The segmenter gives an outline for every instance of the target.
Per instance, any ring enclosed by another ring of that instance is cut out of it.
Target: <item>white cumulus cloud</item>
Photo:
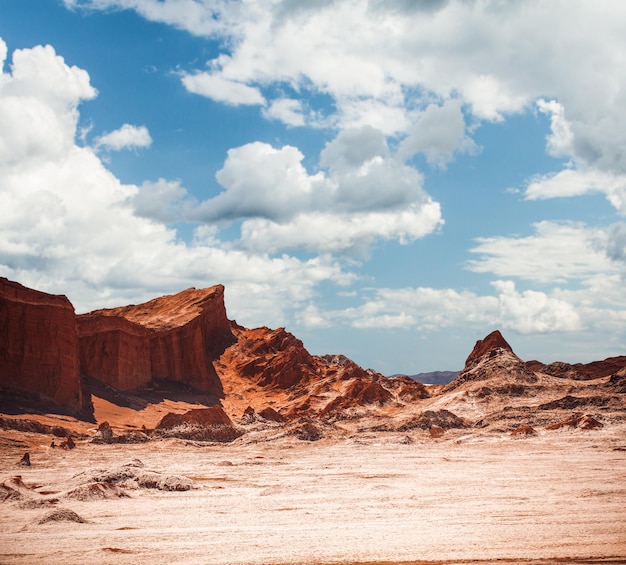
[[[594,193],[600,193],[605,195],[607,199],[621,215],[626,215],[626,174],[617,174],[600,170],[596,168],[588,169],[565,169],[559,172],[535,177],[529,182],[525,190],[525,197],[529,200],[536,200],[577,196]]]
[[[36,164],[60,157],[72,148],[79,113],[77,108],[81,101],[91,99],[96,96],[96,90],[90,85],[88,74],[82,69],[66,65],[64,59],[55,52],[51,46],[38,46],[32,49],[17,50],[13,53],[10,74],[3,74],[0,83],[0,166],[22,166],[26,163]],[[0,68],[3,68],[7,52],[6,44],[0,38]]]
[[[247,85],[244,83],[228,79],[210,72],[201,72],[194,74],[187,74],[182,77],[182,81],[184,85],[190,92],[208,97],[218,102],[223,102],[233,106],[244,105],[263,105],[265,102],[264,98],[258,88]]]
[[[573,332],[581,329],[582,323],[575,305],[559,297],[542,292],[529,290],[519,292],[512,280],[498,280],[491,283],[496,293],[480,295],[473,292],[425,287],[393,289],[387,288],[377,289],[373,297],[367,298],[361,306],[339,312],[317,313],[313,320],[315,324],[316,318],[347,322],[358,328],[401,328],[405,330],[434,331],[454,327],[498,327],[524,334],[559,332]]]
[[[95,145],[96,149],[104,148],[110,150],[117,151],[132,148],[142,148],[149,147],[152,143],[152,139],[146,126],[136,126],[129,124],[124,124],[118,129],[107,133],[95,139]]]
[[[562,283],[575,280],[584,280],[598,273],[610,274],[618,272],[619,267],[610,261],[605,252],[599,247],[598,242],[606,239],[605,229],[588,227],[581,223],[541,221],[534,225],[535,231],[532,235],[520,237],[497,236],[477,239],[477,245],[470,250],[480,257],[467,262],[467,268],[475,272],[490,273],[500,277],[513,277],[545,284],[552,283]]]
[[[176,231],[164,225],[188,214],[193,202],[179,182],[162,179],[137,186],[123,183],[110,172],[92,149],[75,145],[79,103],[96,95],[86,71],[70,66],[49,46],[15,51],[10,72],[0,74],[0,120],[11,128],[0,127],[0,200],[2,204],[0,227],[0,270],[2,275],[41,290],[67,294],[79,311],[149,299],[154,296],[192,286],[226,285],[229,313],[247,325],[269,324],[284,325],[289,308],[310,302],[317,286],[324,280],[346,285],[353,279],[331,257],[302,260],[287,256],[273,258],[262,252],[226,249],[211,228],[197,230],[197,237],[192,244],[183,243]],[[0,40],[0,54],[6,54],[5,44]]]
[[[242,220],[240,244],[247,249],[270,252],[286,248],[305,248],[316,252],[353,253],[364,255],[377,239],[409,242],[434,231],[442,225],[440,206],[423,189],[423,177],[417,170],[399,161],[389,152],[383,133],[369,126],[341,131],[320,153],[320,171],[311,175],[302,164],[304,155],[294,146],[275,148],[265,143],[257,142],[229,150],[224,166],[215,176],[225,190],[217,196],[198,205],[193,215],[196,219],[210,223]]]
[[[417,117],[410,129],[409,134],[400,144],[399,151],[400,156],[409,157],[416,153],[423,153],[431,164],[443,166],[452,159],[455,152],[464,153],[476,153],[478,148],[474,141],[466,134],[465,120],[463,115],[461,101],[457,99],[447,101],[442,105],[430,104],[423,112],[418,112]]]
[[[275,119],[281,121],[287,125],[292,126],[304,126],[306,122],[302,107],[302,103],[298,100],[290,98],[280,98],[272,101],[268,108],[263,110],[263,115],[269,119]]]
[[[541,100],[540,110],[552,113],[555,132],[549,142],[549,152],[570,156],[580,164],[621,174],[626,172],[626,154],[623,149],[626,126],[626,73],[623,34],[626,6],[619,2],[590,3],[583,0],[508,2],[450,0],[409,7],[402,3],[370,1],[320,2],[295,8],[289,0],[272,2],[271,7],[259,0],[245,2],[174,0],[65,0],[68,7],[133,9],[149,20],[162,22],[221,42],[220,54],[207,62],[209,69],[183,75],[183,84],[192,91],[231,104],[266,104],[264,115],[293,122],[298,118],[273,87],[287,85],[301,101],[318,92],[329,96],[333,103],[333,117],[327,121],[342,128],[370,125],[390,136],[411,136],[416,147],[421,147],[428,132],[416,132],[430,103],[444,107],[449,99],[459,99],[472,120],[502,121],[507,115],[528,110]],[[450,116],[443,112],[438,116],[449,133],[437,141],[447,156],[454,131]],[[579,32],[584,21],[585,33]]]

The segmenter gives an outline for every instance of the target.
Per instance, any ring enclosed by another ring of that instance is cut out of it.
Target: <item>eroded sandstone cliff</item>
[[[206,289],[191,288],[174,295],[160,297],[139,305],[132,305],[118,308],[98,310],[78,317],[82,370],[88,375],[116,388],[128,390],[140,387],[153,379],[166,379],[188,383],[199,390],[219,396],[223,395],[222,385],[214,367],[214,362],[235,339],[232,330],[233,325],[227,318],[224,303],[224,286],[217,285]]]
[[[44,395],[59,403],[75,409],[81,408],[82,400],[79,376],[78,340],[74,308],[65,296],[49,294],[27,288],[5,278],[0,278],[0,386],[13,387]]]

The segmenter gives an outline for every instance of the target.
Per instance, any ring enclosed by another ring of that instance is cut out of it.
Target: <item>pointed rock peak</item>
[[[499,349],[503,349],[508,351],[513,352],[511,347],[501,334],[499,330],[495,330],[482,340],[478,340],[466,361],[466,367],[472,362]]]

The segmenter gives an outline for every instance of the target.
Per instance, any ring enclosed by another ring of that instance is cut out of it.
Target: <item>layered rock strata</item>
[[[214,363],[228,346],[237,341],[232,332],[233,324],[227,319],[224,303],[224,286],[219,285],[204,289],[191,288],[175,295],[161,297],[142,304],[95,311],[78,317],[78,328],[80,339],[81,368],[86,374],[120,390],[129,390],[141,387],[153,379],[167,379],[186,383],[201,391],[219,396],[223,395],[222,384],[215,370]]]
[[[79,375],[78,340],[74,308],[65,296],[49,294],[27,288],[5,278],[0,278],[0,385],[18,388],[43,395],[59,403],[75,409],[81,409],[82,399]]]

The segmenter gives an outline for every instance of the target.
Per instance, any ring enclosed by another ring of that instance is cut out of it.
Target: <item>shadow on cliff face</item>
[[[166,400],[204,405],[208,407],[220,404],[220,399],[216,396],[197,390],[185,383],[172,381],[164,379],[153,380],[144,388],[131,391],[121,391],[113,388],[95,379],[83,375],[83,396],[90,399],[92,395],[118,406],[138,410],[144,410],[148,405],[161,403]],[[93,418],[93,405],[91,409]]]
[[[83,403],[80,411],[59,403],[41,394],[7,386],[0,388],[0,413],[8,415],[34,414],[39,415],[53,414],[73,417],[81,421],[95,423],[95,414],[92,396],[98,397],[118,406],[137,410],[141,410],[152,404],[157,404],[166,400],[204,405],[208,407],[220,404],[220,399],[216,396],[201,392],[184,383],[165,380],[153,380],[144,389],[131,391],[120,391],[106,385],[95,379],[82,375],[81,380]]]
[[[81,408],[77,410],[67,405],[59,403],[42,394],[12,387],[0,387],[0,413],[9,415],[32,414],[40,415],[51,414],[70,416],[82,421],[95,423],[94,412],[94,408],[89,395],[83,397],[83,404]]]

